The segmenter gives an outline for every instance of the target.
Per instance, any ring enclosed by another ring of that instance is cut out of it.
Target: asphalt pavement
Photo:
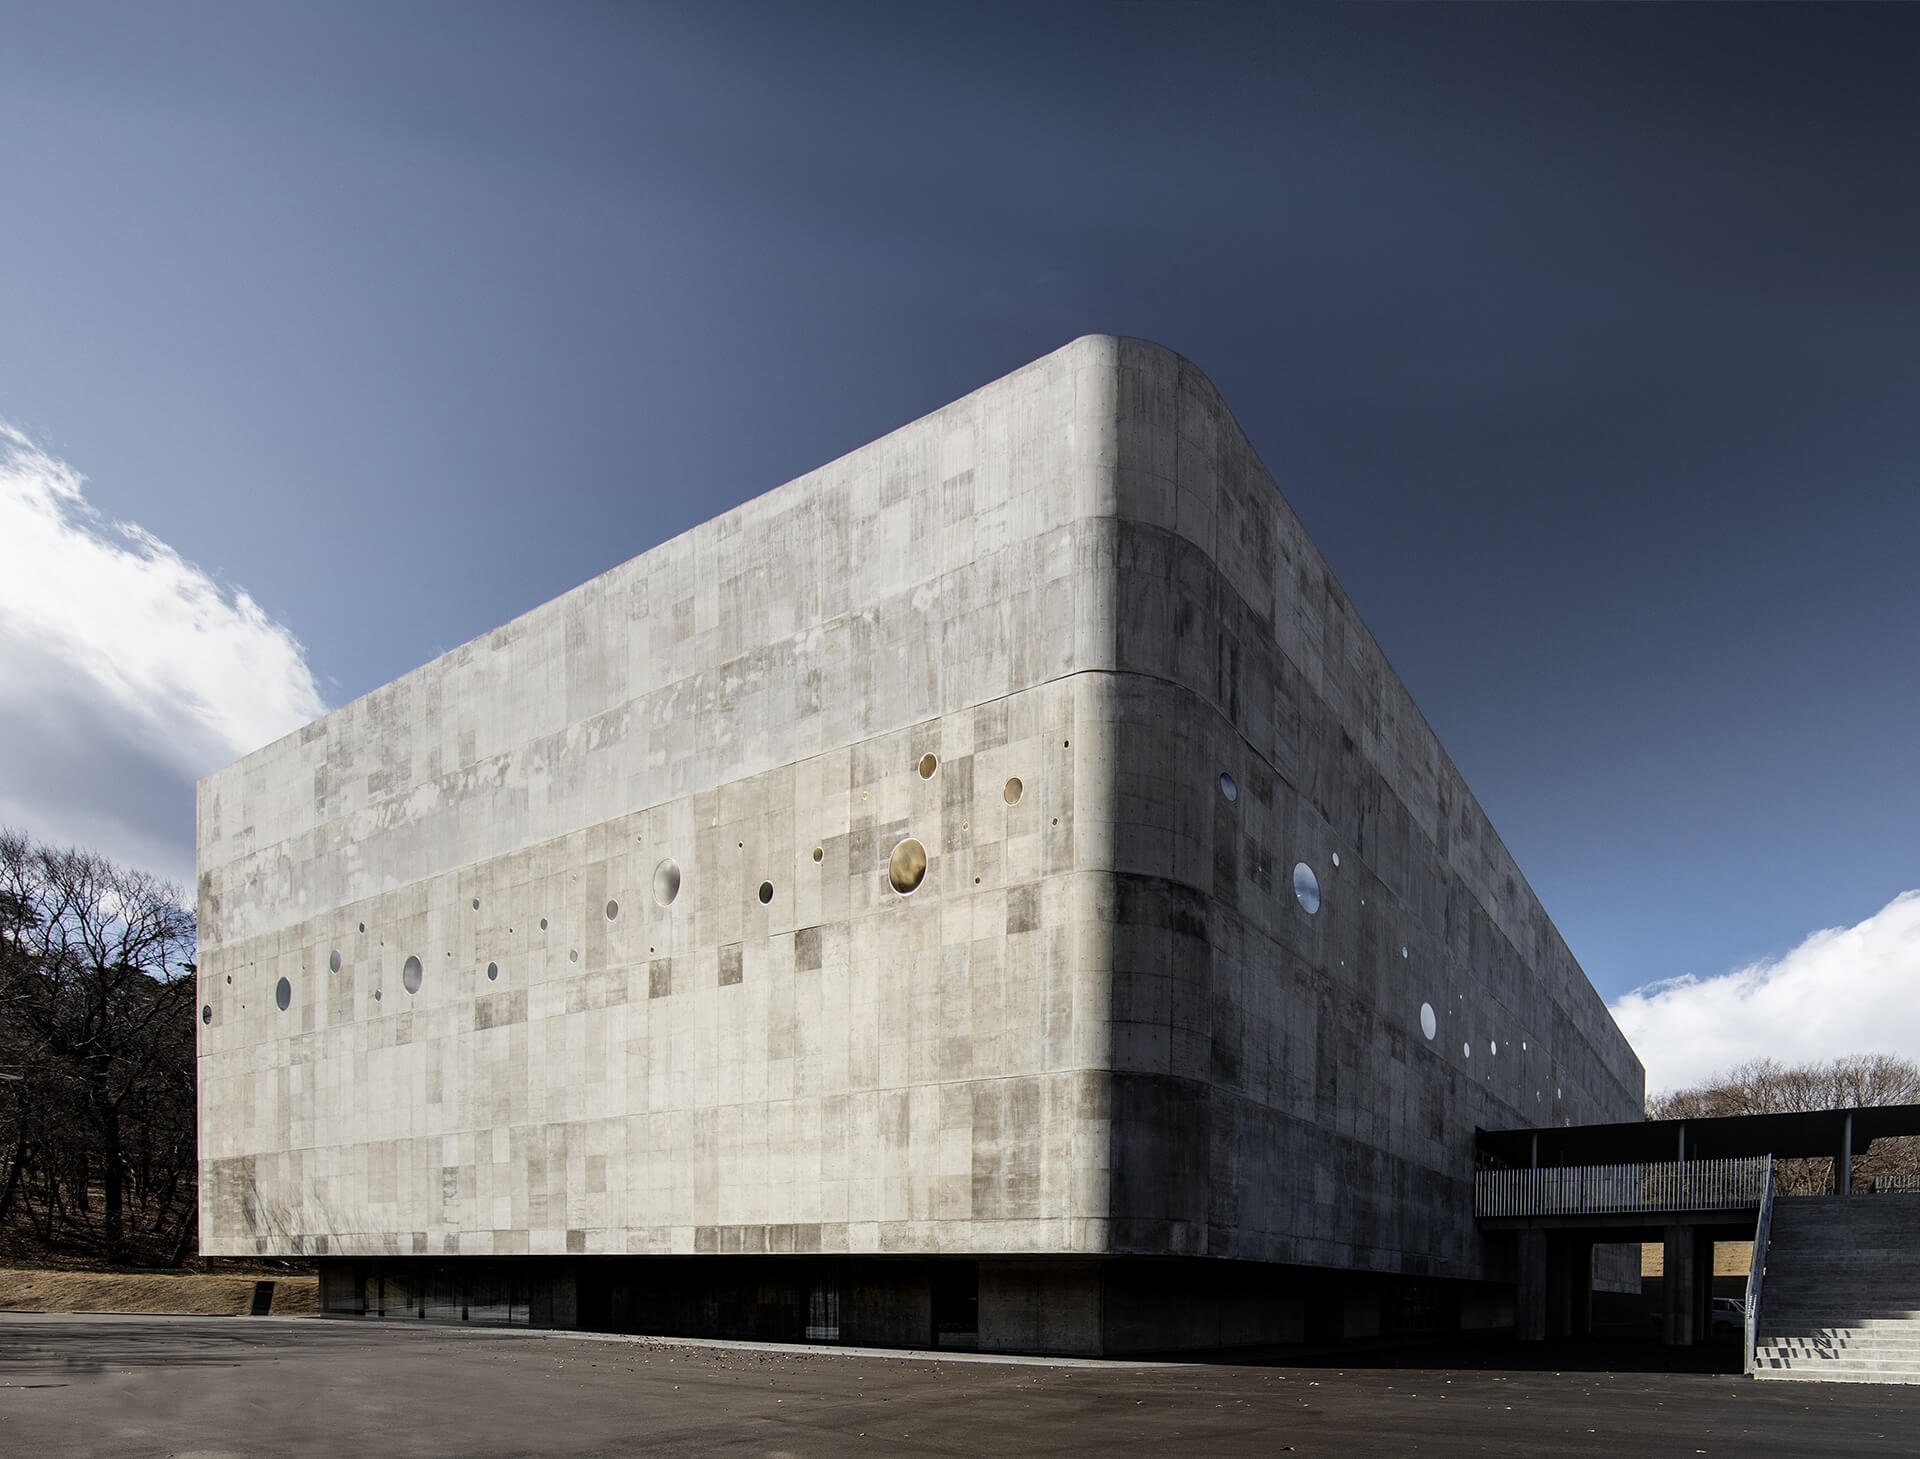
[[[1920,1446],[1920,1387],[1762,1383],[1723,1373],[1632,1371],[1659,1357],[1657,1348],[1499,1346],[1271,1362],[1161,1363],[1007,1361],[825,1349],[796,1349],[315,1319],[177,1318],[0,1314],[0,1455],[42,1456],[593,1455],[995,1455],[1233,1455],[1636,1456],[1913,1455]]]

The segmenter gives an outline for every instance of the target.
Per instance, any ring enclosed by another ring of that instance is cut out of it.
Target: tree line
[[[1766,1057],[1749,1061],[1699,1085],[1650,1098],[1645,1111],[1648,1119],[1685,1119],[1920,1103],[1920,1064],[1890,1054],[1857,1054],[1792,1066]],[[1851,1191],[1872,1191],[1876,1182],[1920,1189],[1920,1136],[1876,1140],[1864,1153],[1856,1151],[1851,1162]],[[1812,1195],[1832,1192],[1835,1179],[1832,1157],[1782,1159],[1775,1162],[1776,1190],[1783,1195]]]
[[[175,1265],[198,1250],[194,998],[195,925],[180,888],[87,851],[49,846],[0,828],[0,1242],[39,1255],[81,1254],[118,1262]]]

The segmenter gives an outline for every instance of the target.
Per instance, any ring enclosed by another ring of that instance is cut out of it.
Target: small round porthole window
[[[340,972],[342,962],[340,954],[336,949],[330,953],[329,960],[329,970],[334,973]]]
[[[927,863],[924,845],[915,839],[907,838],[897,844],[890,855],[888,866],[889,883],[895,891],[903,895],[913,892],[924,880]]]
[[[677,863],[667,858],[657,865],[653,880],[653,893],[657,904],[663,907],[670,905],[676,898],[681,886],[681,873]]]
[[[201,1008],[201,1020],[204,1025],[210,1025],[213,1012],[209,1003]]]
[[[275,992],[275,999],[278,1009],[284,1012],[289,1008],[291,1000],[291,987],[290,982],[285,976],[278,980]]]
[[[486,976],[489,981],[497,980],[498,974],[498,967],[497,962],[489,962],[486,971]]]
[[[615,920],[619,913],[619,906],[617,900],[609,900],[606,904],[604,911],[606,919],[610,921]]]
[[[1436,1037],[1437,1031],[1437,1020],[1435,1011],[1430,1003],[1423,1002],[1420,1011],[1420,1022],[1422,1031],[1426,1039],[1430,1041]]]
[[[1463,1058],[1471,1060],[1472,1054],[1470,1043],[1463,1043],[1462,1048]]]
[[[771,882],[763,882],[758,889],[758,899],[763,905],[770,904],[774,895],[774,889]]]
[[[812,858],[815,863],[822,862],[824,853],[822,847],[815,846],[812,853]]]
[[[1292,875],[1293,890],[1302,908],[1309,914],[1317,913],[1321,904],[1321,893],[1316,875],[1305,862],[1295,864]]]
[[[1231,774],[1223,771],[1218,778],[1218,783],[1221,794],[1230,803],[1237,802],[1238,791],[1237,783]]]
[[[1331,864],[1337,869],[1341,864],[1339,853],[1336,851],[1331,854]]]
[[[1022,797],[1024,789],[1022,780],[1017,777],[1007,779],[1003,792],[1003,800],[1010,806],[1017,805]]]
[[[411,955],[405,961],[402,970],[402,982],[407,992],[413,994],[419,992],[423,979],[423,967],[419,958]]]
[[[924,754],[918,763],[918,773],[922,779],[931,779],[936,772],[938,767],[937,757],[931,753]]]

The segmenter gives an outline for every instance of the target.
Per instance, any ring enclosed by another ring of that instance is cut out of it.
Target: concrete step
[[[1777,1338],[1756,1345],[1756,1353],[1764,1352],[1778,1356],[1806,1355],[1820,1357],[1845,1356],[1851,1358],[1920,1364],[1920,1346],[1909,1344],[1863,1344],[1816,1339]]]
[[[1756,1349],[1756,1358],[1765,1358],[1772,1362],[1815,1361],[1836,1361],[1851,1364],[1904,1367],[1920,1367],[1920,1355],[1909,1351],[1888,1351],[1842,1347],[1829,1347],[1817,1344],[1768,1344]]]
[[[1902,1320],[1825,1316],[1765,1313],[1761,1316],[1755,1327],[1761,1336],[1800,1336],[1810,1334],[1860,1337],[1864,1339],[1911,1342],[1920,1343],[1920,1323]]]

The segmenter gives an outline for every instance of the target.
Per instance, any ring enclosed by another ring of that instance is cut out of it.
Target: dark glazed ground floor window
[[[978,1348],[978,1263],[973,1261],[936,1262],[933,1269],[932,1301],[933,1317],[933,1345],[938,1348]]]
[[[829,1273],[815,1276],[810,1288],[805,1336],[808,1341],[835,1342],[840,1341],[840,1296],[837,1274]]]

